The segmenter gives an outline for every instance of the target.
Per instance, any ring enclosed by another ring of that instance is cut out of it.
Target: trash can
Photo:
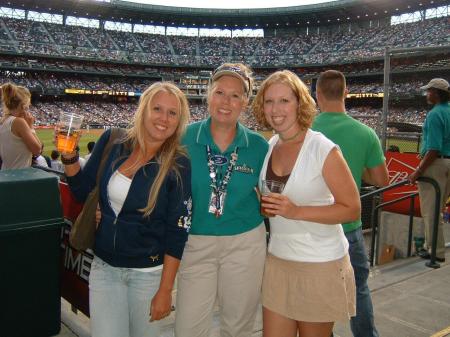
[[[64,223],[58,185],[58,178],[54,175],[35,168],[0,171],[0,304],[0,336],[18,337],[30,336],[34,337],[51,336],[59,333],[60,329],[61,306],[60,299],[60,251],[61,229]]]

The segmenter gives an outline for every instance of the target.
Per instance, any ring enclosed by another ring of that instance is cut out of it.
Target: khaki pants
[[[190,235],[186,245],[179,271],[177,289],[175,336],[180,337],[209,337],[212,323],[213,308],[217,297],[219,306],[220,322],[220,336],[225,337],[251,337],[257,309],[260,299],[261,287],[266,251],[266,243],[265,226],[261,225],[248,232],[232,236],[214,236]]]
[[[438,229],[436,256],[440,258],[445,258],[445,246],[443,234],[443,223],[442,210],[449,195],[450,191],[450,159],[438,158],[425,170],[423,176],[434,179],[439,185],[441,193],[440,208],[440,213]],[[424,221],[425,229],[425,239],[427,247],[431,251],[435,209],[435,189],[431,184],[424,182],[418,182],[418,188],[419,192],[421,213]]]

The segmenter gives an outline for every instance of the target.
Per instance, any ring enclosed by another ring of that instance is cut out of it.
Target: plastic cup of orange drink
[[[56,127],[56,147],[59,153],[70,153],[74,151],[78,143],[79,139],[81,135],[81,127],[83,119],[83,116],[72,113],[61,112],[59,120]]]

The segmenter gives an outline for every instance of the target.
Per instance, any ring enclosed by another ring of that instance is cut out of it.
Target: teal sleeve
[[[440,116],[436,113],[432,114],[429,114],[427,124],[428,122],[428,127],[429,133],[428,131],[426,142],[425,140],[426,146],[425,151],[434,150],[441,151],[443,146],[443,141],[444,137],[443,130],[444,132],[443,122]]]

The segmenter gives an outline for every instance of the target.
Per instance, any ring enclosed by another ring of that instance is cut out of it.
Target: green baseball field
[[[80,151],[80,155],[83,156],[87,153],[87,143],[91,141],[96,141],[104,131],[103,129],[95,129],[93,130],[83,130],[83,133],[79,143]],[[55,148],[53,144],[53,134],[54,134],[52,129],[38,129],[37,133],[39,137],[44,144],[44,154],[50,155],[51,151]],[[417,152],[417,142],[412,140],[398,139],[392,138],[394,139],[388,139],[387,146],[394,145],[398,146],[401,152]],[[262,131],[261,133],[267,140],[272,136],[272,132],[268,131]]]

